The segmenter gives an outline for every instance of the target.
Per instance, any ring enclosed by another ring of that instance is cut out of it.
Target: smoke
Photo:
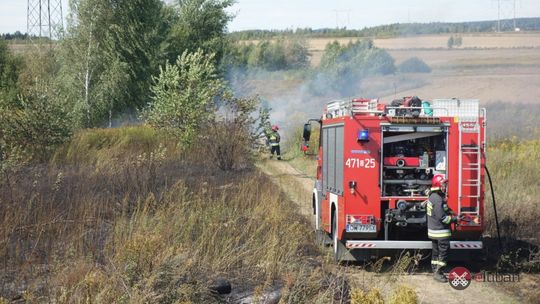
[[[376,48],[370,40],[362,40],[346,45],[342,45],[337,42],[327,45],[320,65],[299,69],[280,70],[270,71],[260,68],[230,67],[227,73],[227,79],[236,94],[240,96],[251,95],[258,95],[271,110],[271,121],[280,125],[287,134],[291,128],[296,128],[310,118],[320,118],[326,103],[338,99],[347,100],[359,97],[376,97],[378,92],[374,91],[362,86],[364,79],[388,75],[392,76],[396,69],[393,58],[384,50]]]

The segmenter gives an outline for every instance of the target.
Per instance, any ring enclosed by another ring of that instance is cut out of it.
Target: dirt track
[[[453,303],[460,304],[464,302],[475,303],[520,303],[524,300],[511,295],[503,290],[502,286],[491,283],[479,283],[473,282],[465,291],[458,291],[453,289],[447,284],[438,283],[433,280],[430,273],[424,271],[420,271],[413,274],[377,273],[366,271],[360,266],[336,267],[336,271],[344,272],[350,277],[352,286],[366,286],[379,288],[386,298],[399,285],[409,285],[416,290],[421,303]],[[258,166],[264,173],[270,176],[297,205],[301,214],[313,220],[310,200],[313,187],[313,179],[294,168],[286,161],[270,161],[261,161]],[[516,290],[525,290],[538,288],[534,281],[524,275]]]

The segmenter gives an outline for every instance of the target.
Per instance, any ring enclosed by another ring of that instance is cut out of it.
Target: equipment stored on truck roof
[[[486,109],[479,109],[479,100],[441,99],[423,101],[417,97],[407,97],[385,104],[376,99],[355,99],[351,101],[333,101],[328,104],[320,119],[311,120],[304,127],[304,141],[309,141],[311,133],[311,122],[316,121],[321,127],[317,165],[317,177],[313,192],[313,212],[315,216],[315,229],[320,239],[332,243],[336,260],[364,260],[379,255],[380,251],[395,249],[431,249],[431,243],[427,237],[426,211],[423,202],[427,200],[433,176],[442,173],[448,180],[447,200],[449,206],[459,218],[459,222],[453,226],[451,248],[462,253],[482,249],[481,237],[484,223],[484,170],[486,147]]]

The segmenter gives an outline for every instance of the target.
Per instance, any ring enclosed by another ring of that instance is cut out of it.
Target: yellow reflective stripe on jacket
[[[451,230],[449,229],[438,230],[434,230],[428,229],[428,237],[432,238],[439,239],[449,238],[451,235]]]
[[[433,207],[433,203],[432,202],[428,200],[426,206],[426,213],[428,216],[432,216]]]
[[[446,266],[447,264],[447,263],[443,261],[433,260],[431,262],[432,265]]]
[[[447,217],[446,215],[444,219],[443,217],[442,223],[446,224],[450,224],[452,220],[452,217],[449,215],[447,215]]]

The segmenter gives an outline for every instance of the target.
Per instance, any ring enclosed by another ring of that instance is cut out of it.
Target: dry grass
[[[540,241],[537,226],[538,218],[540,214],[540,180],[538,176],[540,169],[540,141],[536,140],[530,141],[520,141],[515,138],[492,144],[488,152],[488,167],[492,175],[497,203],[499,219],[501,223],[502,233],[506,238],[525,240],[540,245]],[[486,202],[487,214],[486,231],[491,235],[495,235],[495,229],[494,225],[491,198]]]
[[[0,184],[0,224],[1,260],[0,296],[8,299],[23,295],[32,302],[83,303],[139,303],[208,302],[225,301],[210,291],[210,287],[219,277],[231,281],[235,291],[264,296],[267,290],[281,289],[282,298],[291,303],[317,302],[322,303],[347,297],[342,290],[343,279],[333,275],[319,256],[317,248],[311,239],[310,227],[285,196],[263,175],[252,169],[227,173],[201,158],[197,148],[181,152],[175,149],[174,140],[144,127],[135,127],[127,129],[91,130],[78,134],[71,143],[60,149],[51,164],[27,166],[3,175]]]

